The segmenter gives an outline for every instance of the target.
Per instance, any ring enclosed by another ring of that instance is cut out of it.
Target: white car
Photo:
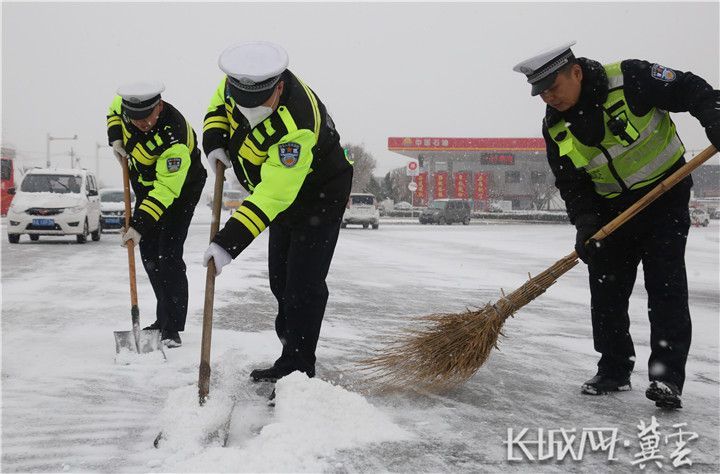
[[[123,188],[105,188],[100,190],[101,226],[103,232],[114,229],[120,229],[124,227],[125,221],[125,215],[124,192]],[[134,194],[131,190],[130,194],[131,204],[136,200]]]
[[[348,224],[358,224],[366,228],[371,225],[373,229],[378,229],[379,225],[379,211],[377,202],[375,196],[371,194],[352,193],[349,197],[348,201],[341,225],[342,228],[346,228]]]
[[[100,217],[100,205],[96,181],[94,175],[86,170],[68,169],[32,169],[24,176],[19,190],[15,191],[15,195],[8,213],[7,222],[8,239],[10,243],[18,243],[22,234],[29,234],[31,241],[37,241],[41,235],[61,236],[66,235],[75,235],[78,243],[85,243],[89,234],[94,242],[99,240],[101,232]]]
[[[709,215],[704,209],[695,208],[690,210],[691,224],[695,226],[701,226],[705,227],[709,225]]]
[[[399,202],[394,204],[394,209],[397,210],[411,210],[413,207],[411,203],[405,201],[401,201]]]

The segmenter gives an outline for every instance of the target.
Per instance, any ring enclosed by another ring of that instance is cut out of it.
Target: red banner
[[[436,172],[434,175],[434,199],[442,199],[447,198],[447,186],[448,172]]]
[[[428,175],[427,171],[422,173],[419,173],[417,177],[415,177],[415,183],[417,184],[417,188],[415,192],[415,199],[417,205],[424,205],[427,203],[428,191],[427,193]]]
[[[468,182],[468,172],[458,172],[454,174],[454,189],[456,198],[465,199],[469,197],[467,186]]]
[[[480,172],[475,173],[474,180],[475,184],[474,199],[477,200],[486,200],[488,197],[488,189],[487,185],[488,179],[488,173]]]

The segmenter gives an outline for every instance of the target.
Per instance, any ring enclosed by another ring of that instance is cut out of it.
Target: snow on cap
[[[570,48],[577,43],[572,41],[536,55],[521,62],[514,66],[513,70],[524,74],[528,77],[528,82],[532,85],[531,94],[533,96],[539,95],[547,89],[552,86],[560,69],[571,61],[575,56]]]
[[[288,65],[289,61],[287,52],[279,45],[263,41],[241,43],[230,46],[221,53],[218,62],[219,67],[227,76],[233,97],[240,106],[247,107],[255,107],[265,102],[272,94],[275,86]]]
[[[160,94],[164,91],[165,87],[163,83],[158,81],[139,81],[121,85],[117,90],[117,94],[122,97],[122,105],[123,111],[132,119],[141,119],[147,117],[160,100]]]

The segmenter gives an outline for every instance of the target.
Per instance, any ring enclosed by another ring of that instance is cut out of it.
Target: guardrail
[[[566,211],[520,211],[498,212],[482,212],[476,211],[471,213],[472,220],[515,220],[529,222],[569,222]],[[418,219],[421,209],[415,209],[414,211],[408,210],[396,210],[381,212],[381,217],[386,217],[413,218]]]

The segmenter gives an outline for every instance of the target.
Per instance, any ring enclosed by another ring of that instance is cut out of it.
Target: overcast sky
[[[209,101],[222,76],[216,62],[221,51],[232,43],[261,39],[279,43],[289,51],[290,69],[314,89],[332,114],[344,143],[363,143],[378,161],[377,176],[406,163],[407,159],[386,149],[388,136],[481,137],[539,137],[544,104],[532,97],[526,79],[511,69],[520,60],[568,40],[577,40],[575,54],[607,63],[629,58],[640,58],[682,70],[692,70],[718,89],[720,28],[718,1],[701,3],[395,3],[101,3],[2,3],[2,141],[14,145],[25,164],[45,165],[46,133],[59,137],[78,135],[78,142],[51,142],[52,164],[69,167],[68,152],[72,144],[86,168],[95,169],[96,143],[107,145],[105,113],[118,85],[132,79],[160,79],[167,85],[163,97],[178,108],[201,136],[203,118]],[[702,149],[708,144],[703,130],[689,113],[674,116],[688,149]],[[106,185],[120,185],[120,172],[108,148],[100,148],[100,178]]]

